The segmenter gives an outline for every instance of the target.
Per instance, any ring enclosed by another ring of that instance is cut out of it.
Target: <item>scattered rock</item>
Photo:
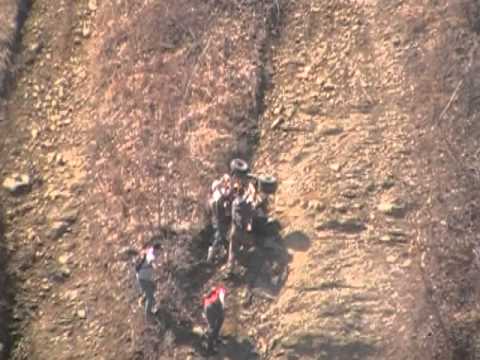
[[[333,210],[334,210],[340,213],[346,213],[348,210],[348,205],[347,203],[339,202],[337,203],[336,203],[331,206]]]
[[[309,200],[307,204],[307,210],[310,212],[316,213],[320,213],[324,211],[326,207],[325,204],[318,200]]]
[[[59,220],[63,222],[65,222],[71,225],[71,224],[75,223],[78,217],[78,210],[74,209],[70,209],[72,210],[66,210],[61,214],[60,215]]]
[[[58,262],[63,265],[64,265],[69,261],[72,256],[71,254],[65,254],[61,255],[58,259]]]
[[[295,335],[289,335],[287,336],[281,340],[281,347],[285,349],[292,348],[293,348],[298,344],[300,339]]]
[[[405,215],[406,209],[405,205],[398,202],[383,202],[378,205],[378,210],[386,215],[394,217],[402,217]]]
[[[284,118],[283,117],[279,117],[272,123],[271,128],[271,130],[275,130],[275,129],[279,128],[280,125],[284,122]]]
[[[331,126],[326,126],[319,130],[319,135],[324,136],[332,136],[341,134],[344,130],[342,127],[333,125]]]
[[[392,188],[395,184],[395,182],[393,178],[392,177],[388,177],[383,181],[382,186],[384,189],[388,189]]]
[[[412,260],[410,259],[406,259],[400,266],[400,267],[405,268],[410,267],[411,263],[412,265]]]
[[[331,91],[335,90],[335,85],[332,83],[328,81],[324,81],[326,82],[323,85],[323,90],[326,91]]]
[[[63,283],[66,279],[70,277],[71,273],[71,271],[67,266],[63,266],[59,268],[50,272],[49,277],[50,281],[51,281],[59,283]]]
[[[329,167],[332,171],[337,172],[340,170],[341,166],[340,164],[336,163],[329,165]]]
[[[73,301],[77,300],[79,295],[79,290],[75,289],[74,290],[70,290],[65,293],[65,296],[68,300]]]
[[[392,237],[388,235],[384,235],[382,236],[378,239],[382,242],[390,242],[392,241]]]
[[[83,309],[81,309],[77,311],[77,316],[81,319],[86,319],[86,311]]]
[[[322,106],[319,104],[310,104],[303,106],[301,109],[302,112],[308,115],[314,116],[322,113]]]
[[[287,201],[287,206],[289,207],[293,207],[297,206],[300,202],[300,200],[301,199],[294,197],[288,200]]]
[[[54,222],[51,228],[49,233],[49,237],[53,240],[57,240],[60,238],[68,231],[69,227],[69,223],[65,221],[58,221]]]
[[[397,257],[393,255],[388,255],[390,256],[387,256],[386,260],[388,263],[392,263],[396,262],[397,258]]]
[[[366,187],[366,191],[369,192],[374,192],[376,188],[376,186],[374,182],[370,182]]]
[[[19,260],[19,268],[21,271],[25,271],[32,267],[32,266],[35,261],[35,256],[34,252],[30,249],[24,249],[21,256]]]
[[[12,176],[5,179],[2,186],[6,190],[13,194],[18,194],[28,192],[31,188],[31,179],[29,175],[23,174],[12,174]]]
[[[91,32],[90,27],[86,24],[85,24],[82,29],[82,35],[84,38],[88,38],[90,36]]]
[[[321,221],[315,225],[317,230],[332,230],[346,232],[357,232],[364,231],[366,228],[365,224],[361,220],[354,218],[342,218],[338,219],[330,219],[325,221]]]
[[[37,139],[37,138],[39,134],[39,130],[36,128],[32,128],[31,133],[31,135],[33,140]]]

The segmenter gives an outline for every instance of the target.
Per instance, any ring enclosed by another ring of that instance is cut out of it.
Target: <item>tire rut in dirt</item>
[[[15,72],[14,57],[20,48],[21,44],[21,30],[28,15],[31,7],[31,0],[10,0],[0,4],[0,13],[5,14],[10,14],[10,17],[6,16],[0,22],[0,122],[4,121],[6,117],[6,108],[4,101],[8,96],[9,91],[14,85]],[[0,360],[7,359],[17,335],[12,334],[13,324],[13,311],[16,288],[14,277],[8,270],[9,249],[6,243],[4,234],[6,230],[5,219],[5,208],[0,204],[0,314]],[[4,152],[3,145],[0,141],[0,154]],[[7,203],[0,197],[1,204]]]

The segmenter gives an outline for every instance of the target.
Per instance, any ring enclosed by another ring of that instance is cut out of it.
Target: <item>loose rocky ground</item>
[[[476,182],[450,160],[475,168],[476,135],[475,82],[467,80],[475,68],[475,21],[469,23],[462,6],[440,2],[299,0],[294,2],[207,1],[192,7],[189,1],[168,1],[140,4],[122,0],[113,5],[92,0],[74,2],[36,0],[25,25],[16,84],[9,97],[7,120],[0,121],[2,174],[9,270],[17,284],[13,316],[16,342],[11,359],[204,359],[199,340],[200,296],[212,283],[225,282],[229,290],[224,344],[217,359],[474,359],[476,319],[475,280],[479,274],[471,248],[475,245]],[[225,170],[228,158],[235,155],[252,158],[255,172],[276,174],[281,183],[269,209],[280,225],[253,239],[257,245],[243,249],[239,276],[225,280],[218,265],[203,264],[208,236],[203,211],[205,192],[213,177]],[[132,255],[155,234],[164,242],[157,296],[162,302],[159,327],[145,328],[131,267]],[[459,118],[469,119],[458,130],[447,132]],[[449,206],[443,205],[442,194],[448,197]],[[440,117],[443,128],[432,121]],[[468,199],[469,211],[462,210]]]

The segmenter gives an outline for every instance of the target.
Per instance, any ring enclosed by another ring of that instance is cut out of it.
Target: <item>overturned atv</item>
[[[233,183],[243,187],[246,191],[253,211],[252,216],[252,231],[256,232],[260,232],[265,229],[269,222],[269,218],[267,214],[267,207],[269,196],[276,192],[278,185],[277,179],[273,176],[269,175],[258,175],[251,173],[247,161],[237,158],[230,162],[230,174]],[[225,201],[225,208],[227,219],[228,227],[231,222],[231,202],[234,196],[229,196]],[[208,204],[208,213],[212,214],[212,207],[213,203],[209,199]]]
[[[277,181],[275,177],[268,175],[256,175],[249,172],[249,167],[246,161],[237,158],[231,161],[230,166],[231,173],[233,177],[238,179],[245,184],[245,180],[249,180],[252,181],[253,180],[255,188],[260,192],[267,195],[271,195],[275,193],[277,189]]]

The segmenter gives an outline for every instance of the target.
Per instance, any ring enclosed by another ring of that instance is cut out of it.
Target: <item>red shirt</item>
[[[213,288],[208,295],[203,298],[203,303],[204,307],[208,306],[216,302],[216,301],[220,301],[220,293],[222,290],[225,294],[225,290],[223,287],[219,287],[217,288]]]

